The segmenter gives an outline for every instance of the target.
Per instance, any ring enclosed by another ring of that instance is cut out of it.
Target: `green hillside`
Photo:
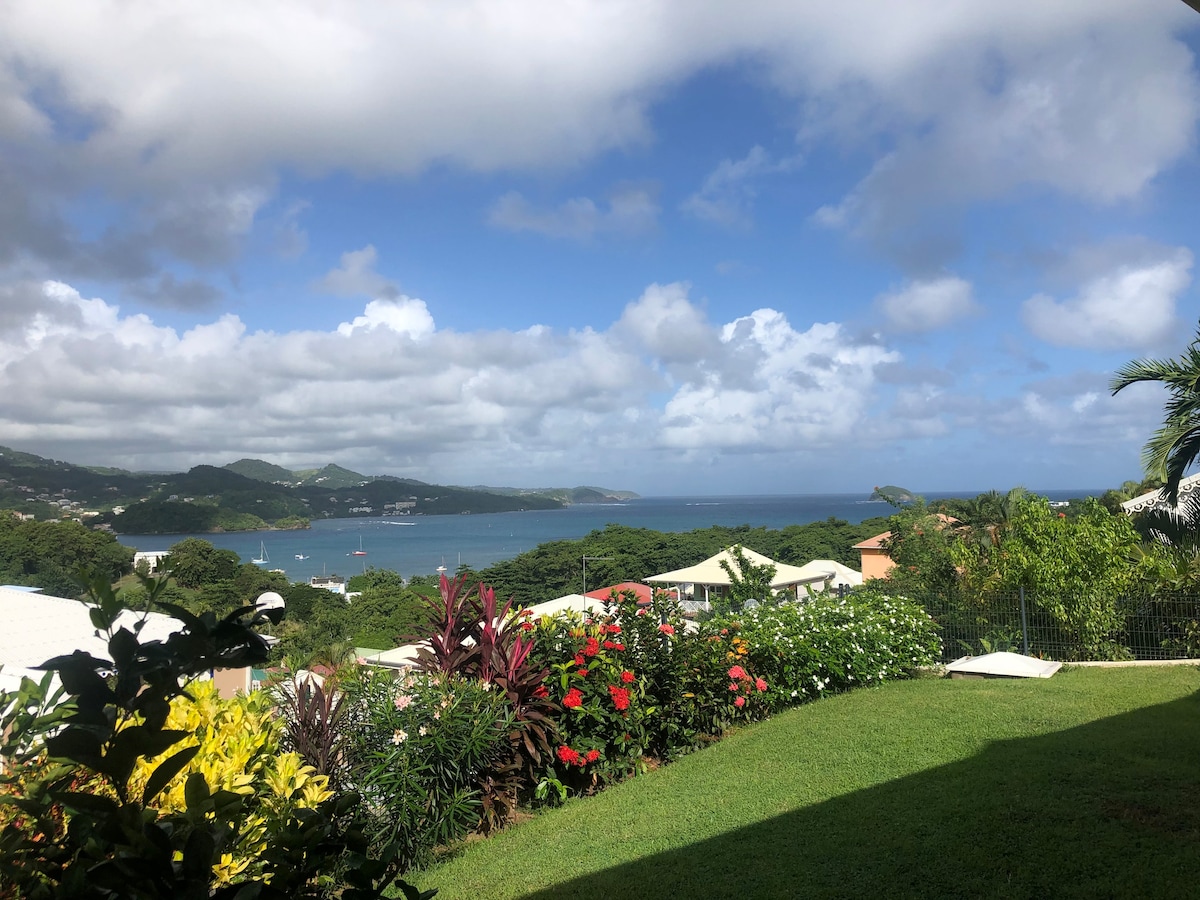
[[[306,486],[317,486],[333,490],[344,488],[354,487],[373,480],[369,477],[334,464],[330,464],[319,469],[313,470],[295,471],[294,476],[299,483]]]
[[[270,483],[281,482],[291,484],[300,481],[296,474],[290,470],[267,462],[260,459],[244,458],[232,463],[226,464],[223,468],[240,475],[259,481]]]

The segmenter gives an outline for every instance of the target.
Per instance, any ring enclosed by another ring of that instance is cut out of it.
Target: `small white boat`
[[[295,560],[306,560],[310,558],[309,555],[301,554],[295,554]]]
[[[267,565],[270,561],[269,557],[265,548],[265,542],[260,542],[260,553],[258,558],[254,558],[250,561],[256,565]]]

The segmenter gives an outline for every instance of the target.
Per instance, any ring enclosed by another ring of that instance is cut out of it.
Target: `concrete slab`
[[[975,657],[965,656],[947,665],[946,672],[953,678],[985,678],[989,677],[1028,678],[1049,678],[1061,668],[1062,662],[1037,659],[1009,652],[998,652]]]

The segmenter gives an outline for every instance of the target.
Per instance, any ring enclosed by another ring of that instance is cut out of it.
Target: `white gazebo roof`
[[[1161,510],[1178,516],[1182,514],[1193,494],[1200,492],[1200,473],[1181,479],[1178,492],[1178,503],[1174,506],[1170,506],[1165,499],[1164,490],[1160,488],[1147,492],[1129,500],[1121,503],[1122,510],[1129,515],[1145,512],[1154,509]]]
[[[733,582],[728,572],[722,567],[721,562],[726,562],[734,571],[738,571],[738,564],[732,548],[728,548],[693,566],[649,577],[644,581],[657,583],[690,584],[709,586],[730,586]],[[742,548],[742,553],[746,560],[755,565],[773,565],[777,569],[771,584],[771,588],[780,588],[800,584],[823,582],[827,576],[825,571],[806,571],[801,567],[776,562],[767,557],[748,548]]]
[[[815,560],[797,568],[803,573],[820,575],[822,580],[827,582],[829,586],[835,588],[845,586],[853,587],[863,584],[863,576],[860,572],[833,560]]]
[[[0,587],[0,664],[10,672],[14,669],[33,669],[51,658],[82,650],[102,659],[108,659],[107,641],[97,634],[89,616],[89,606],[79,601],[4,587]],[[138,620],[144,617],[146,622],[140,634],[140,640],[165,640],[169,635],[182,629],[183,622],[159,613],[138,613],[123,611],[117,623],[131,629]]]

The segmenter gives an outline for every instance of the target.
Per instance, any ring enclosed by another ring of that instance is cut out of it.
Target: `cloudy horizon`
[[[167,471],[255,456],[293,469],[334,462],[357,471],[443,483],[527,486],[598,484],[650,494],[857,492],[888,482],[921,491],[1106,487],[1140,476],[1140,448],[1161,419],[1164,392],[1149,385],[1109,395],[1111,372],[1133,357],[1180,355],[1196,334],[1197,122],[1200,117],[1196,12],[1173,2],[857,2],[835,7],[767,2],[408,3],[186,2],[115,5],[94,0],[13,0],[0,18],[0,445],[82,464]]]

